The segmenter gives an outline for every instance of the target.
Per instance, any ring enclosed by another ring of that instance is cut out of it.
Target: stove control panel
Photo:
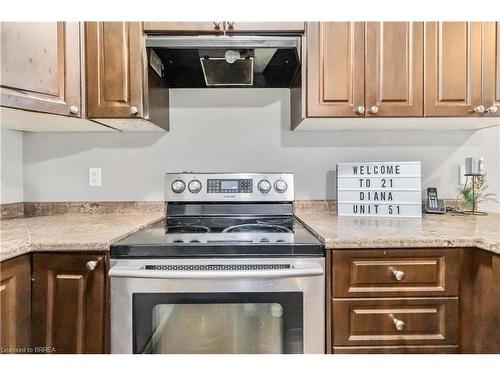
[[[252,193],[253,188],[252,179],[207,179],[207,193]]]
[[[166,173],[165,196],[166,202],[238,202],[242,201],[265,202],[290,202],[294,200],[293,181],[293,173],[200,173],[183,172],[183,173]]]

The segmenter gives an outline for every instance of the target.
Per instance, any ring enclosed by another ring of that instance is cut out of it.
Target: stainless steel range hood
[[[148,35],[146,41],[150,63],[154,70],[164,78],[170,88],[236,87],[277,88],[289,88],[296,75],[300,70],[300,36],[176,36]]]

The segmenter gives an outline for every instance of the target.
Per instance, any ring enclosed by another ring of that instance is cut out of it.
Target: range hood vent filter
[[[209,87],[224,86],[253,86],[253,77],[254,59],[251,57],[247,58],[240,58],[232,63],[228,63],[225,58],[200,58],[206,85]]]
[[[190,35],[161,35],[151,34],[146,37],[146,47],[160,59],[161,65],[150,60],[149,65],[156,66],[162,65],[165,69],[159,70],[163,79],[170,88],[218,88],[224,87],[261,88],[290,88],[300,81],[300,62],[301,36],[265,35],[238,35],[230,36]]]

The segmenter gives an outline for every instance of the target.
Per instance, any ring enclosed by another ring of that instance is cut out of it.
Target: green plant
[[[458,188],[459,197],[461,197],[466,207],[474,210],[478,208],[478,204],[488,201],[497,201],[496,194],[486,192],[489,186],[486,183],[486,175],[481,176],[476,176],[467,178],[465,185]]]

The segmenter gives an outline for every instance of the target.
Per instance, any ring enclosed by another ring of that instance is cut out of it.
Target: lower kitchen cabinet
[[[333,353],[454,353],[459,351],[459,286],[463,249],[376,249],[360,250],[333,250],[328,255],[331,270],[329,290],[329,308],[331,336],[327,340]]]
[[[459,353],[459,349],[458,345],[420,345],[422,346],[414,345],[404,345],[400,346],[361,346],[353,347],[355,346],[337,347],[333,349],[333,354],[455,354]]]
[[[104,254],[58,254],[36,253],[33,257],[33,280],[32,335],[32,347],[45,348],[47,352],[60,353],[103,353],[107,351],[107,336],[106,331],[108,324],[106,281],[107,260]]]
[[[31,268],[29,255],[23,255],[0,263],[0,353],[25,353],[30,346],[31,310]]]
[[[461,353],[500,353],[500,255],[477,249],[468,249],[464,254],[464,269],[462,273],[461,290],[461,318],[460,322],[461,340]]]
[[[422,298],[341,299],[334,299],[332,307],[333,323],[333,347],[339,346],[374,345],[456,345],[458,340],[458,297],[438,298]]]
[[[461,265],[461,257],[462,249],[381,249],[365,250],[361,249],[350,251],[333,251],[332,256],[332,292],[335,297],[392,297],[443,296],[459,296],[459,276]]]

